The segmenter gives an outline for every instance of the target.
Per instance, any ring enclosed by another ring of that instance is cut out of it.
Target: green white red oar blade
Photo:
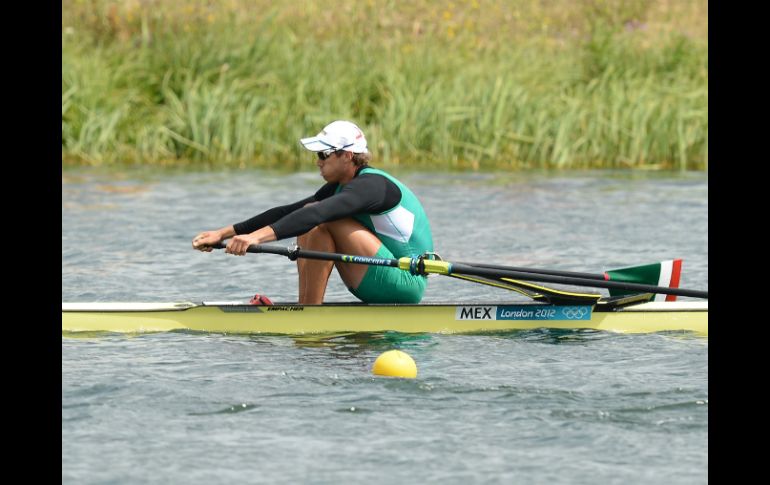
[[[678,288],[680,281],[682,263],[682,259],[674,259],[645,265],[635,266],[605,271],[605,279],[615,281],[637,283],[672,288]],[[654,300],[657,301],[676,301],[676,295],[670,295],[656,294]],[[617,296],[630,294],[635,292],[619,289],[610,288],[609,292],[611,296]]]

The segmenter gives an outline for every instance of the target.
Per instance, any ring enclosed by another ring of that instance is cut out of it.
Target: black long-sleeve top
[[[303,234],[321,223],[340,219],[362,213],[378,214],[394,208],[401,201],[401,192],[398,186],[383,176],[376,174],[359,174],[362,167],[357,170],[355,177],[337,193],[338,183],[328,183],[321,187],[314,195],[290,204],[272,208],[249,219],[233,225],[236,234],[247,234],[269,225],[275,233],[278,240]],[[307,206],[311,202],[318,203]]]

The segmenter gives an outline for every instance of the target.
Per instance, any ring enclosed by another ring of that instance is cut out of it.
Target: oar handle
[[[285,256],[293,261],[298,258],[322,260],[337,261],[347,263],[362,264],[380,266],[399,267],[399,259],[380,258],[334,253],[322,252],[302,249],[296,246],[287,248],[271,245],[252,244],[247,248],[247,252],[252,253],[260,253],[273,254]],[[227,245],[221,242],[210,246],[216,249],[224,249]]]

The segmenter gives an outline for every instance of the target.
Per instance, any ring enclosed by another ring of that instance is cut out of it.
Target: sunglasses
[[[317,152],[318,159],[323,161],[330,157],[333,154],[342,150],[338,150],[333,148],[322,151]]]

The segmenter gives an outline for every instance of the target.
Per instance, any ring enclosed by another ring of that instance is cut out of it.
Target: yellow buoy
[[[372,373],[376,375],[409,378],[415,378],[417,374],[417,368],[414,360],[407,354],[398,350],[391,350],[385,352],[378,357],[375,361],[372,368]]]

